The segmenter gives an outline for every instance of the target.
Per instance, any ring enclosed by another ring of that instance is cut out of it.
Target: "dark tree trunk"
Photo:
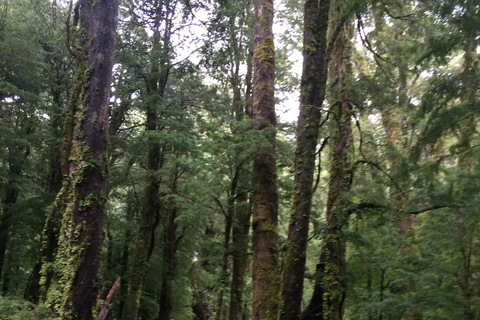
[[[244,309],[244,294],[246,277],[249,261],[248,247],[249,243],[250,218],[251,214],[250,205],[248,202],[248,198],[246,193],[239,192],[236,197],[235,216],[232,233],[232,254],[233,258],[230,303],[229,320],[239,320],[243,319]]]
[[[282,306],[280,320],[298,320],[300,316],[305,269],[306,253],[313,189],[313,180],[315,165],[315,157],[321,117],[321,108],[324,99],[327,76],[327,63],[328,59],[325,55],[327,43],[327,34],[330,4],[330,0],[306,0],[304,11],[303,65],[302,78],[300,90],[300,112],[297,125],[297,144],[295,154],[295,178],[292,213],[290,219],[284,262],[282,281]]]
[[[225,220],[224,243],[224,250],[222,258],[222,262],[221,266],[219,282],[219,289],[217,297],[217,301],[215,319],[220,320],[223,318],[223,307],[224,291],[228,285],[229,271],[228,273],[229,255],[229,251],[230,241],[232,226],[233,213],[234,199],[234,195],[230,193],[228,199],[227,209],[225,213]],[[231,183],[231,189],[236,189],[236,181],[235,177]]]
[[[123,320],[134,320],[138,318],[142,293],[149,260],[154,248],[154,232],[159,220],[160,208],[158,197],[161,180],[157,171],[163,166],[163,155],[157,138],[152,135],[155,131],[161,130],[158,125],[158,104],[149,101],[146,113],[146,134],[152,134],[148,138],[148,161],[147,168],[148,172],[147,181],[141,212],[138,234],[134,251],[132,271],[123,316]],[[152,96],[163,97],[169,74],[170,66],[168,58],[170,47],[170,38],[174,11],[170,1],[159,2],[154,21],[152,43],[152,48],[150,54],[151,70],[146,82],[147,99]],[[162,19],[168,20],[162,37],[160,30]]]
[[[75,113],[83,88],[82,69],[84,68],[79,65],[76,71],[74,86],[68,105],[62,132],[62,141],[59,164],[62,180],[60,189],[53,204],[47,215],[41,238],[40,261],[41,266],[40,275],[40,289],[39,300],[45,302],[47,298],[47,294],[54,275],[54,262],[59,243],[59,234],[62,221],[62,215],[66,208],[67,204],[67,194],[71,187],[71,179],[68,178],[69,174],[69,160],[72,150],[73,132],[75,124]]]
[[[128,283],[126,279],[126,275],[128,270],[128,264],[130,253],[130,243],[132,239],[132,233],[130,229],[126,228],[124,236],[124,240],[120,262],[120,271],[119,275],[122,280],[120,283],[120,301],[118,310],[118,314],[121,315],[124,309],[126,298],[127,297]],[[133,218],[135,214],[135,205],[133,204],[131,199],[129,199],[126,211],[126,220],[128,224],[133,223]]]
[[[11,221],[13,215],[13,211],[11,207],[16,201],[19,193],[17,185],[17,181],[21,173],[21,168],[18,166],[13,164],[9,164],[9,168],[10,174],[9,181],[7,185],[3,202],[2,214],[0,217],[0,275],[2,275],[2,279],[5,279],[5,271],[4,265],[7,248],[9,237],[9,232]]]
[[[324,292],[323,297],[323,320],[343,320],[344,304],[346,293],[346,243],[344,232],[348,225],[348,200],[344,199],[345,193],[349,191],[352,183],[352,171],[350,159],[350,154],[352,149],[351,124],[352,109],[348,97],[347,79],[351,74],[351,24],[339,21],[342,25],[332,53],[331,73],[335,76],[338,95],[338,100],[334,103],[333,112],[333,119],[335,127],[333,130],[330,160],[330,177],[326,213],[326,230],[324,236],[324,245],[322,254],[324,258],[325,266],[323,277]]]
[[[170,320],[173,307],[172,288],[172,282],[175,276],[175,270],[177,266],[175,257],[177,250],[179,238],[177,236],[177,225],[175,221],[178,215],[178,210],[177,205],[175,202],[175,195],[177,194],[178,168],[174,166],[169,185],[172,193],[166,203],[167,210],[163,241],[163,261],[162,282],[159,301],[159,306],[160,308],[157,320]]]
[[[323,303],[324,287],[324,283],[323,279],[325,268],[325,264],[323,255],[321,255],[319,263],[317,264],[315,276],[316,275],[314,290],[311,298],[309,303],[305,310],[301,313],[300,319],[305,320],[323,320]]]
[[[96,303],[98,281],[96,277],[100,264],[100,250],[102,243],[102,233],[108,170],[107,162],[108,108],[115,45],[116,21],[118,10],[118,1],[114,0],[105,1],[82,0],[77,3],[75,21],[80,21],[80,27],[75,30],[77,42],[72,50],[82,49],[74,53],[77,60],[76,85],[80,84],[82,89],[74,106],[73,138],[69,154],[68,183],[69,187],[64,196],[66,203],[60,234],[58,254],[55,262],[61,273],[56,275],[54,291],[50,288],[47,300],[54,305],[56,310],[62,319],[93,319],[92,311]]]
[[[330,177],[326,213],[326,229],[323,235],[324,243],[317,268],[315,288],[310,302],[300,319],[317,320],[339,320],[343,319],[344,303],[346,292],[346,241],[343,233],[348,224],[348,202],[343,197],[350,189],[352,181],[352,170],[350,160],[351,144],[351,107],[348,97],[346,82],[351,73],[350,60],[351,47],[349,30],[352,28],[341,19],[335,19],[338,15],[338,6],[335,12],[332,12],[331,18],[334,22],[335,29],[340,30],[337,37],[329,41],[333,44],[331,62],[329,66],[331,77],[335,79],[334,91],[336,94],[333,98],[337,100],[332,103],[332,113],[331,120],[333,124],[330,147]]]
[[[177,237],[176,233],[177,227],[175,220],[177,216],[177,209],[173,199],[169,206],[168,214],[167,212],[163,249],[163,264],[162,287],[161,287],[159,303],[160,309],[157,320],[171,320],[170,316],[173,308],[172,293],[172,281],[174,277],[176,265],[175,260],[175,255],[177,248]]]
[[[230,299],[230,307],[228,315],[228,320],[242,320],[244,316],[244,295],[247,272],[250,260],[248,251],[249,249],[249,233],[250,227],[251,209],[248,192],[251,188],[251,174],[247,167],[251,167],[251,159],[247,159],[237,156],[235,159],[235,179],[237,182],[235,188],[231,190],[234,197],[234,214],[232,226],[232,240],[230,252],[232,256],[232,269]],[[241,89],[240,65],[242,54],[239,44],[236,38],[235,16],[230,16],[230,30],[231,44],[234,54],[234,71],[232,75],[233,103],[234,116],[236,122],[244,121],[246,117],[249,117],[252,103],[252,71],[253,67],[250,57],[253,56],[252,43],[248,43],[247,66],[247,71],[245,77],[245,94],[242,100]],[[244,22],[247,25],[251,16],[250,3],[240,9],[245,12],[246,18]],[[233,134],[240,137],[246,133],[242,130],[238,130],[234,129]]]
[[[272,0],[254,0],[255,13],[254,17],[253,104],[254,129],[259,131],[265,140],[255,155],[253,169],[253,218],[252,227],[253,231],[252,240],[253,247],[252,280],[252,320],[272,320],[277,319],[279,307],[280,276],[278,266],[278,203],[275,132],[276,123],[274,93],[275,67],[275,53],[272,28],[274,9]]]
[[[156,171],[160,168],[160,145],[152,136],[149,140],[148,153],[148,165],[149,175],[147,179],[147,186],[145,190],[140,216],[139,229],[137,234],[133,257],[133,266],[123,313],[123,319],[128,320],[132,320],[137,319],[140,306],[140,301],[143,290],[149,259],[154,246],[154,232],[155,222],[159,217],[159,212],[160,208],[158,200],[158,193],[160,186],[160,180]],[[157,115],[154,105],[147,110],[147,131],[155,131],[157,128]]]
[[[474,237],[466,226],[466,213],[463,213],[458,219],[460,220],[460,230],[458,231],[459,249],[462,259],[462,264],[457,277],[457,282],[460,288],[463,301],[463,316],[465,320],[471,320],[475,319],[475,314],[472,300],[475,298],[473,263],[473,257]],[[460,149],[457,167],[465,174],[471,174],[474,170],[474,157],[472,151],[472,142],[476,129],[476,122],[474,116],[470,116],[460,122],[460,135],[458,143]],[[463,89],[463,95],[466,101],[473,107],[476,103],[476,91],[478,80],[477,78],[478,74],[478,55],[476,51],[476,45],[473,40],[470,44],[465,47],[464,62],[464,76],[467,84]],[[463,180],[459,185],[459,189],[467,188]]]

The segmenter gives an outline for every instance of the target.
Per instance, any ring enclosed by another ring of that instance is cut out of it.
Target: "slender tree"
[[[327,65],[328,57],[326,57],[327,36],[330,2],[329,0],[306,0],[304,10],[303,64],[302,78],[300,90],[300,112],[297,124],[297,134],[294,169],[295,178],[292,213],[290,219],[283,270],[282,285],[282,306],[280,319],[285,320],[299,319],[303,292],[303,280],[305,272],[306,252],[313,191],[313,179],[315,167],[315,159],[321,116],[321,108],[325,95],[327,76]]]
[[[161,145],[154,133],[159,130],[159,108],[157,99],[163,97],[169,76],[171,66],[169,58],[170,50],[170,39],[175,11],[175,1],[154,1],[152,4],[153,10],[148,13],[152,15],[153,23],[152,48],[150,54],[150,61],[151,67],[145,82],[146,91],[144,98],[147,104],[146,109],[146,132],[148,136],[147,175],[140,217],[140,222],[134,251],[132,272],[123,314],[125,320],[137,319],[149,260],[153,252],[154,246],[154,234],[160,212],[159,191],[161,179],[157,172],[163,165],[163,158]]]
[[[280,277],[278,267],[278,200],[276,163],[275,130],[276,121],[274,96],[275,66],[275,53],[272,28],[274,11],[273,0],[254,0],[254,22],[253,93],[253,104],[254,130],[258,130],[265,139],[254,158],[253,173],[253,219],[252,224],[253,232],[252,241],[253,245],[252,282],[252,319],[257,320],[277,319],[277,314],[279,310],[279,303]]]

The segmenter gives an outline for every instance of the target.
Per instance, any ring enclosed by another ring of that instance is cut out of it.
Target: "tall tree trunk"
[[[459,251],[462,258],[462,262],[457,281],[460,288],[463,300],[463,315],[465,320],[471,320],[475,319],[475,313],[472,306],[474,295],[474,286],[472,282],[474,282],[472,267],[472,254],[474,237],[471,230],[468,226],[468,212],[460,212],[459,222],[460,228],[458,236],[460,243]],[[476,122],[474,116],[470,116],[460,122],[460,135],[458,143],[459,149],[458,163],[457,165],[460,171],[464,174],[471,174],[474,169],[474,159],[472,153],[472,139],[476,129]],[[479,61],[475,41],[471,41],[473,42],[465,47],[464,62],[464,70],[465,86],[462,91],[465,101],[467,101],[471,109],[476,103],[476,90],[478,83],[478,67]],[[465,184],[469,182],[462,181],[458,187],[460,191],[467,188]]]
[[[330,120],[333,124],[330,140],[330,178],[328,189],[326,215],[326,229],[323,235],[324,242],[316,272],[314,291],[309,303],[299,317],[303,320],[339,320],[343,318],[344,301],[346,293],[346,244],[343,233],[348,223],[347,202],[342,196],[350,190],[353,175],[350,161],[351,143],[351,104],[348,96],[346,84],[347,79],[351,74],[351,36],[352,28],[345,17],[341,17],[340,7],[332,0],[329,18],[330,22],[330,28],[336,32],[330,33],[328,53],[330,51],[328,72],[333,81],[331,116]]]
[[[127,298],[128,284],[126,275],[128,270],[128,265],[130,253],[130,243],[132,240],[132,234],[131,230],[127,227],[124,234],[124,241],[122,250],[122,254],[120,260],[120,268],[119,275],[121,279],[120,286],[119,302],[118,311],[118,315],[121,315],[124,309],[126,298]],[[138,209],[135,207],[139,204],[134,204],[132,199],[127,199],[126,218],[125,216],[127,224],[133,223],[133,219]]]
[[[132,272],[123,315],[123,320],[133,320],[138,319],[141,299],[149,259],[154,247],[154,232],[159,220],[159,210],[158,193],[161,182],[157,172],[162,166],[162,157],[160,144],[153,133],[159,130],[158,123],[158,105],[148,100],[146,116],[146,134],[152,133],[148,138],[147,186],[144,193],[138,233],[134,251]],[[155,17],[152,40],[152,47],[150,55],[151,67],[149,76],[146,80],[147,98],[152,96],[163,97],[169,75],[170,67],[169,61],[170,39],[172,25],[171,21],[174,12],[169,0],[158,4]],[[159,32],[163,19],[165,19],[166,26],[163,35]]]
[[[63,125],[62,136],[62,142],[60,154],[60,170],[62,178],[62,183],[54,202],[46,217],[45,225],[42,231],[41,239],[40,258],[40,288],[39,301],[46,302],[48,290],[54,276],[54,262],[59,243],[59,234],[62,221],[62,213],[66,210],[67,202],[66,196],[71,187],[71,179],[69,179],[69,160],[72,149],[73,136],[75,123],[75,111],[83,89],[82,69],[79,66],[76,72],[74,85],[70,99],[67,106],[67,111]]]
[[[276,162],[275,131],[276,122],[274,94],[275,66],[275,53],[272,28],[274,10],[273,5],[273,0],[254,0],[254,49],[253,68],[254,72],[253,83],[253,105],[254,129],[260,131],[261,135],[265,138],[255,156],[253,168],[253,216],[252,227],[253,231],[252,240],[253,247],[252,280],[252,320],[276,320],[279,309],[280,276],[278,268],[278,200]]]
[[[336,5],[334,13],[332,10],[331,21],[335,20],[334,26],[339,30],[338,37],[332,38],[332,54],[330,66],[330,76],[335,80],[333,89],[335,102],[332,103],[332,118],[333,124],[330,147],[330,177],[326,213],[326,229],[323,236],[324,243],[317,268],[315,288],[309,305],[302,314],[301,319],[316,320],[341,320],[343,316],[346,291],[346,241],[343,233],[348,224],[348,203],[344,196],[350,189],[352,181],[352,169],[350,161],[351,145],[351,107],[346,85],[347,78],[351,76],[351,25],[343,19],[335,19],[339,15],[339,9]]]
[[[178,210],[175,203],[175,200],[170,200],[169,208],[166,219],[166,224],[164,233],[163,256],[163,272],[159,303],[160,308],[157,320],[170,320],[173,307],[172,292],[172,282],[175,275],[175,271],[176,265],[175,256],[177,249],[177,232],[176,234],[177,227],[175,220],[178,214]]]
[[[6,271],[4,265],[7,250],[7,246],[9,238],[10,227],[11,221],[13,215],[13,211],[11,207],[16,202],[19,192],[17,184],[22,171],[20,166],[10,163],[9,168],[10,178],[9,176],[3,201],[2,213],[0,217],[0,274],[2,277],[4,283],[6,279]],[[2,286],[4,294],[5,292],[6,286],[5,283]]]
[[[248,255],[251,208],[248,197],[248,191],[250,188],[250,173],[247,168],[251,163],[250,159],[245,159],[238,157],[235,160],[236,169],[235,170],[238,182],[234,192],[234,216],[232,226],[232,242],[231,246],[232,264],[232,274],[230,299],[229,320],[242,320],[244,315],[244,294],[247,270],[249,265],[249,253]],[[247,72],[245,78],[245,83],[246,87],[244,99],[242,100],[240,85],[239,64],[240,66],[240,50],[235,39],[234,19],[231,19],[231,30],[232,44],[235,54],[235,71],[232,77],[233,99],[233,107],[236,121],[240,122],[249,116],[248,110],[251,110],[252,86],[252,64],[247,62]],[[248,52],[247,59],[253,54],[251,45]],[[240,131],[232,132],[237,135],[242,135],[246,132]],[[248,17],[250,14],[249,8],[245,8]]]
[[[159,300],[159,313],[156,320],[171,320],[171,313],[173,309],[172,282],[175,276],[175,272],[177,265],[175,256],[177,251],[178,242],[181,237],[177,237],[177,224],[175,221],[178,216],[178,208],[175,197],[177,194],[177,187],[179,176],[179,167],[174,163],[172,170],[169,185],[171,192],[166,202],[166,210],[167,208],[163,240],[163,260],[162,281]]]
[[[217,320],[221,320],[224,314],[223,309],[224,292],[228,284],[228,278],[229,274],[228,272],[230,239],[231,235],[233,214],[234,204],[234,193],[231,191],[236,189],[236,176],[232,180],[228,197],[227,204],[227,208],[225,214],[225,220],[224,243],[224,250],[222,258],[222,262],[221,266],[219,282],[219,289],[217,297],[217,302],[215,318]]]
[[[108,116],[108,104],[112,74],[116,29],[116,19],[118,11],[118,1],[114,0],[95,2],[91,0],[80,0],[76,5],[74,21],[80,21],[80,27],[75,30],[77,42],[71,50],[82,49],[75,52],[76,60],[76,86],[82,86],[74,108],[73,138],[69,155],[68,183],[69,187],[65,194],[66,204],[61,227],[58,253],[56,259],[56,269],[60,272],[56,275],[54,291],[52,286],[48,293],[48,301],[53,304],[61,319],[93,319],[92,311],[96,303],[97,287],[98,281],[96,277],[100,264],[100,250],[102,243],[102,233],[108,171],[107,162]]]
[[[304,10],[303,67],[300,91],[300,112],[297,125],[297,144],[295,154],[295,178],[292,213],[290,219],[283,270],[282,285],[282,299],[281,320],[298,320],[300,316],[305,268],[308,233],[313,191],[313,180],[315,165],[315,157],[321,117],[321,107],[323,103],[327,78],[327,59],[325,55],[327,43],[327,34],[330,4],[330,0],[306,0]]]
[[[351,24],[347,23],[343,26],[334,48],[332,59],[332,71],[336,78],[339,96],[339,100],[335,104],[333,112],[333,119],[335,123],[335,127],[332,137],[332,147],[330,161],[330,178],[326,214],[326,228],[323,252],[325,261],[324,280],[324,293],[323,320],[343,320],[344,304],[346,293],[346,241],[343,233],[348,225],[348,202],[343,195],[351,189],[352,177],[350,158],[351,146],[351,107],[348,97],[346,82],[351,73]]]

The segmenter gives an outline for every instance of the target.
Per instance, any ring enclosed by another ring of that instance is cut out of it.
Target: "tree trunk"
[[[161,147],[157,138],[151,135],[148,139],[148,161],[147,168],[148,172],[147,181],[141,212],[138,234],[134,251],[132,273],[130,280],[128,292],[123,313],[123,320],[133,320],[138,319],[141,298],[149,259],[154,247],[154,236],[155,226],[159,220],[159,210],[158,193],[161,182],[157,171],[162,167],[163,157],[161,153]],[[169,74],[170,66],[168,58],[171,29],[171,23],[167,23],[163,37],[160,32],[162,19],[171,19],[174,13],[169,0],[164,3],[158,4],[154,22],[151,53],[150,54],[151,68],[149,76],[146,80],[147,98],[152,96],[163,97]],[[149,101],[146,114],[146,134],[158,131],[158,105]],[[166,11],[163,17],[162,10]]]
[[[247,271],[249,264],[249,236],[251,212],[251,208],[248,198],[248,191],[250,188],[250,173],[246,166],[251,165],[250,159],[245,159],[238,157],[235,160],[236,169],[235,170],[237,183],[234,191],[234,216],[232,226],[232,242],[231,246],[232,264],[232,274],[230,299],[229,320],[242,320],[244,315],[244,294]],[[233,99],[233,106],[236,122],[244,121],[249,115],[247,110],[251,110],[252,86],[252,64],[247,62],[247,72],[245,78],[246,89],[244,99],[242,100],[240,84],[239,66],[240,62],[239,58],[240,54],[237,42],[232,40],[232,45],[235,53],[235,71],[232,77]],[[235,40],[234,27],[234,20],[231,19],[231,37]],[[242,131],[234,130],[233,134],[240,135],[246,134]],[[249,8],[244,8],[247,12],[247,18],[249,15]],[[253,50],[249,46],[249,54]]]
[[[234,202],[235,201],[234,196],[231,192],[228,196],[228,200],[227,209],[225,213],[225,220],[224,243],[224,250],[222,258],[222,262],[221,266],[219,282],[219,289],[217,298],[217,302],[215,318],[217,320],[221,320],[223,317],[223,301],[225,288],[228,286],[228,273],[229,253],[230,239],[232,227],[233,212]],[[231,183],[231,189],[236,190],[236,177],[234,177]]]
[[[8,240],[9,240],[9,232],[11,220],[13,213],[11,206],[16,202],[19,192],[16,181],[21,174],[21,168],[18,166],[11,163],[10,162],[9,167],[10,175],[6,189],[4,198],[3,203],[2,214],[0,218],[0,275],[2,275],[2,279],[5,279],[5,274],[6,274],[4,266]]]
[[[276,162],[275,129],[276,123],[274,93],[275,67],[275,52],[273,38],[272,27],[274,10],[273,5],[273,0],[254,0],[254,49],[253,68],[254,72],[253,85],[253,106],[254,128],[265,138],[255,156],[253,168],[253,220],[252,225],[253,231],[252,242],[253,246],[252,283],[252,320],[276,320],[279,308],[280,277],[278,267],[278,199]]]
[[[351,76],[351,39],[352,25],[348,22],[343,25],[332,53],[332,60],[331,69],[336,79],[339,100],[334,104],[333,117],[335,127],[332,137],[332,146],[330,160],[330,174],[329,189],[327,198],[326,221],[326,228],[323,251],[325,264],[324,276],[323,313],[323,320],[343,320],[344,306],[346,291],[346,241],[343,233],[348,225],[348,202],[344,197],[345,193],[349,191],[352,183],[352,170],[350,161],[351,145],[351,119],[352,113],[346,85],[347,78]]]
[[[178,215],[178,209],[175,200],[175,196],[177,193],[178,169],[175,164],[171,175],[170,184],[171,194],[166,206],[168,211],[166,215],[163,244],[163,260],[162,283],[160,292],[159,305],[160,308],[157,320],[170,320],[173,308],[172,287],[172,282],[175,276],[175,270],[177,266],[175,257],[177,250],[178,243],[177,232],[177,225],[175,221]]]
[[[163,249],[163,268],[162,283],[159,302],[160,310],[157,320],[171,320],[170,316],[173,308],[172,293],[172,281],[174,277],[176,265],[175,256],[177,249],[177,237],[176,233],[177,227],[175,220],[177,216],[177,209],[174,200],[170,200],[169,211],[167,212]]]
[[[249,256],[248,252],[249,244],[249,233],[250,227],[251,207],[248,201],[248,194],[247,192],[249,185],[248,179],[249,175],[242,162],[237,169],[238,180],[238,185],[235,192],[234,217],[232,225],[232,235],[231,254],[233,258],[230,297],[229,320],[242,320],[244,313],[244,293],[247,270],[249,263]]]
[[[324,243],[320,257],[320,261],[317,267],[315,288],[309,305],[302,314],[301,319],[330,320],[341,320],[343,316],[346,291],[346,242],[343,233],[348,224],[348,201],[342,197],[350,190],[352,179],[352,169],[350,161],[351,145],[351,107],[346,85],[347,78],[351,75],[351,26],[342,19],[335,20],[336,29],[340,31],[337,38],[330,40],[333,45],[331,61],[329,65],[331,77],[335,79],[333,90],[336,101],[332,103],[332,120],[334,125],[331,136],[330,165],[330,177],[326,213],[326,229],[323,236]],[[332,13],[331,20],[338,16],[338,12]]]
[[[75,111],[83,89],[82,87],[83,83],[81,73],[83,69],[79,67],[76,71],[74,86],[70,99],[67,106],[67,111],[63,125],[62,136],[62,142],[60,156],[60,170],[62,178],[62,183],[54,202],[46,217],[45,225],[42,231],[41,239],[40,260],[41,267],[40,274],[40,293],[39,300],[45,302],[47,298],[47,294],[54,275],[54,262],[59,243],[59,234],[62,221],[62,213],[66,210],[67,202],[66,196],[71,187],[71,179],[69,179],[69,163],[70,153],[72,152],[73,132],[75,124]]]
[[[474,243],[474,237],[471,230],[468,226],[468,215],[472,213],[459,211],[459,220],[460,230],[458,231],[459,249],[462,259],[462,264],[457,279],[463,300],[463,315],[465,320],[471,320],[475,319],[475,313],[473,309],[472,300],[475,296],[474,281],[474,273],[472,270],[472,259]],[[470,116],[460,122],[460,135],[458,143],[459,149],[458,163],[457,165],[460,171],[464,174],[471,174],[474,169],[474,160],[472,152],[472,140],[476,130],[476,122],[474,116]],[[478,55],[476,51],[476,44],[473,40],[472,43],[465,48],[464,61],[464,74],[466,86],[463,88],[463,95],[466,101],[473,107],[476,103],[476,95],[478,68]],[[465,185],[469,180],[460,182],[458,186],[460,193],[462,189],[468,189]]]
[[[394,57],[398,66],[398,76],[397,80],[398,88],[396,96],[388,101],[384,102],[379,106],[382,125],[385,132],[388,150],[387,155],[389,166],[389,174],[396,181],[396,186],[390,188],[390,195],[392,199],[396,201],[398,206],[402,208],[407,202],[407,195],[402,191],[408,189],[408,173],[402,171],[402,158],[398,155],[407,153],[406,134],[404,131],[398,110],[406,110],[408,101],[407,90],[407,80],[406,67],[403,62],[404,57],[398,55]],[[408,215],[402,215],[397,218],[396,223],[399,234],[404,235],[410,231],[412,227],[412,217]],[[385,32],[384,12],[384,8],[377,8],[374,12],[374,20],[377,33]],[[379,45],[377,49],[380,54],[386,50]],[[396,34],[394,38],[401,38],[402,34]]]
[[[302,78],[300,90],[300,112],[297,125],[297,145],[295,153],[295,178],[292,214],[291,214],[284,262],[282,282],[282,299],[281,320],[298,320],[300,316],[305,268],[308,233],[313,191],[313,180],[315,165],[315,157],[321,117],[321,108],[324,99],[327,76],[327,58],[325,54],[327,42],[327,33],[329,16],[330,0],[306,0],[304,11],[303,65]]]
[[[82,49],[75,52],[77,62],[76,71],[76,87],[81,87],[80,94],[74,104],[73,138],[69,155],[68,188],[65,192],[66,205],[62,221],[56,267],[61,273],[55,275],[55,287],[49,289],[47,301],[53,305],[62,319],[93,319],[92,311],[95,307],[98,281],[96,275],[100,265],[100,250],[102,243],[102,233],[108,171],[107,164],[108,112],[108,105],[112,73],[118,6],[117,0],[95,2],[91,0],[82,0],[77,2],[74,21],[80,21],[80,27],[74,30],[78,41],[71,50]]]
[[[118,309],[118,315],[121,315],[123,311],[125,306],[125,302],[127,297],[128,283],[125,276],[127,274],[129,257],[130,255],[130,243],[132,240],[132,233],[130,229],[126,228],[124,236],[124,241],[122,250],[122,254],[120,260],[120,271],[119,275],[122,280],[120,283],[120,301]],[[137,210],[135,207],[136,206],[131,199],[127,199],[126,218],[127,223],[133,223],[133,219]]]

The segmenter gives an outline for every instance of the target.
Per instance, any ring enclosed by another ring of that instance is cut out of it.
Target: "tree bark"
[[[460,229],[458,232],[459,249],[462,259],[462,264],[457,279],[463,300],[463,315],[465,320],[471,320],[475,319],[475,313],[472,304],[472,300],[475,296],[474,279],[472,268],[474,237],[470,228],[466,227],[468,224],[467,215],[470,213],[458,212]],[[459,149],[458,163],[457,165],[460,171],[465,174],[471,174],[474,170],[474,160],[472,152],[472,140],[476,130],[476,122],[474,116],[470,116],[460,122],[460,135],[458,143]],[[462,90],[462,94],[467,102],[473,107],[476,103],[476,94],[478,70],[477,66],[479,61],[475,41],[473,41],[465,47],[464,62],[464,70],[465,86]],[[458,186],[460,193],[462,189],[468,189],[465,185],[466,181],[462,181]]]
[[[248,190],[250,190],[250,173],[246,166],[251,165],[251,160],[236,157],[235,162],[235,171],[237,183],[234,192],[234,216],[232,224],[232,242],[231,246],[232,264],[232,270],[230,298],[229,320],[242,320],[244,316],[244,296],[246,277],[250,259],[248,254],[249,244],[249,236],[251,212],[251,206],[248,200]],[[236,41],[232,40],[232,44],[235,54],[235,71],[232,77],[233,99],[233,108],[235,116],[235,120],[238,122],[244,121],[246,117],[249,117],[248,110],[251,110],[252,86],[252,64],[247,62],[247,72],[245,78],[245,83],[246,87],[245,94],[242,101],[240,85],[239,64],[240,66],[240,49]],[[231,37],[235,39],[234,28],[234,23],[231,19]],[[242,131],[234,130],[233,134],[241,136],[246,133]],[[249,54],[247,57],[248,60],[253,50],[249,44]],[[250,12],[248,8],[244,9],[248,18]]]
[[[158,193],[161,182],[157,171],[163,166],[163,157],[158,139],[153,136],[148,136],[148,144],[147,185],[144,194],[138,233],[134,251],[132,273],[129,284],[128,292],[123,313],[123,320],[133,320],[138,319],[141,299],[149,259],[154,247],[154,236],[155,226],[159,220],[160,208],[158,200]],[[155,12],[151,51],[150,55],[151,69],[146,82],[146,90],[147,98],[152,96],[163,97],[169,75],[170,67],[168,55],[170,50],[171,20],[174,13],[169,1],[159,3]],[[159,119],[158,110],[158,105],[149,101],[146,113],[146,134],[160,130],[157,123]],[[159,32],[163,19],[167,21],[163,35]]]
[[[352,183],[352,170],[350,158],[352,138],[351,122],[352,108],[348,95],[347,80],[351,75],[351,36],[352,24],[348,22],[343,25],[332,53],[332,63],[331,67],[336,79],[339,100],[334,104],[333,117],[335,127],[332,137],[332,147],[330,159],[330,174],[329,189],[327,198],[326,221],[326,228],[323,252],[325,264],[324,276],[323,313],[323,320],[343,320],[344,304],[346,293],[346,241],[343,233],[348,225],[348,202],[344,197],[345,193],[349,191]]]
[[[9,166],[10,176],[6,187],[5,194],[3,201],[2,215],[0,217],[0,275],[5,283],[6,276],[5,278],[6,273],[4,269],[4,265],[9,237],[10,226],[13,213],[11,206],[16,202],[19,192],[17,184],[17,181],[22,171],[20,166],[10,163]],[[5,284],[2,284],[3,290],[5,294]]]
[[[118,10],[118,1],[114,0],[95,1],[91,0],[81,0],[76,4],[75,20],[80,22],[79,27],[73,26],[77,43],[74,46],[76,60],[76,87],[81,87],[80,94],[72,104],[74,108],[73,137],[69,154],[67,183],[68,187],[64,195],[66,204],[61,226],[58,252],[55,264],[59,273],[55,275],[55,285],[49,289],[47,302],[54,306],[61,319],[76,319],[89,320],[93,319],[92,311],[96,303],[98,282],[96,275],[100,265],[100,250],[102,243],[102,234],[108,170],[107,162],[108,108],[115,45],[116,21]]]
[[[175,220],[178,214],[174,200],[170,200],[165,229],[164,233],[163,256],[163,268],[162,283],[159,302],[160,310],[157,320],[171,320],[170,316],[173,309],[172,290],[172,281],[175,275],[175,271],[176,265],[175,256],[177,249],[177,233],[176,235],[177,226]]]
[[[253,68],[254,72],[253,83],[253,106],[254,130],[258,130],[260,135],[264,138],[254,158],[253,171],[253,219],[252,226],[253,230],[252,241],[253,246],[252,283],[252,320],[276,320],[279,308],[280,277],[278,267],[278,199],[276,162],[275,129],[276,123],[274,93],[275,67],[275,53],[272,28],[274,10],[273,5],[273,0],[254,0],[254,49]]]
[[[330,0],[306,0],[304,10],[303,66],[300,93],[300,112],[297,124],[297,142],[294,166],[295,173],[293,205],[289,226],[284,263],[282,281],[282,306],[280,320],[299,320],[303,293],[303,284],[305,271],[306,253],[311,207],[312,203],[316,148],[318,139],[321,116],[321,107],[323,103],[327,78],[327,63],[328,59],[325,55],[327,43],[327,34],[330,4]]]

